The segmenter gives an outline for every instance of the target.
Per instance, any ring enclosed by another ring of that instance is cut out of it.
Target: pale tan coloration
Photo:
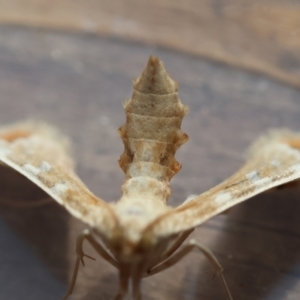
[[[189,197],[183,204],[176,208],[172,208],[166,204],[170,193],[169,181],[180,169],[180,164],[174,159],[175,152],[187,139],[187,135],[180,130],[181,122],[187,110],[178,99],[177,85],[168,75],[159,59],[150,57],[148,64],[141,76],[134,83],[134,91],[131,99],[125,103],[126,124],[118,130],[124,143],[124,152],[118,162],[125,174],[125,179],[122,187],[123,195],[119,202],[109,204],[93,195],[73,172],[74,165],[64,144],[64,139],[51,128],[43,125],[18,124],[12,127],[7,127],[0,130],[0,161],[26,176],[45,191],[72,214],[90,226],[92,231],[86,231],[78,238],[76,250],[77,256],[75,268],[70,287],[64,299],[68,297],[73,291],[80,262],[86,256],[83,252],[82,247],[84,240],[88,240],[98,253],[119,270],[120,281],[118,293],[115,300],[123,300],[128,291],[129,279],[132,279],[132,296],[134,300],[141,300],[140,285],[141,278],[155,274],[173,265],[194,248],[200,250],[210,261],[216,273],[220,275],[228,297],[232,299],[225,282],[220,264],[211,252],[203,246],[192,240],[179,248],[195,227],[232,206],[268,189],[294,180],[300,177],[300,135],[284,131],[273,132],[262,138],[253,146],[247,162],[238,172],[222,183],[201,195]],[[94,236],[100,237],[101,243]]]
[[[92,194],[78,178],[74,171],[74,164],[70,156],[69,141],[52,127],[43,123],[40,123],[28,121],[0,128],[0,158],[1,162],[11,167],[27,177],[46,192],[58,202],[66,207],[74,216],[79,218],[83,221],[92,226],[96,219],[108,219],[107,223],[110,223],[111,216],[106,210],[97,212],[97,208],[101,210],[101,200]],[[103,200],[103,205],[108,206]]]
[[[248,155],[247,162],[242,168],[229,178],[217,186],[198,196],[195,196],[151,224],[145,231],[153,232],[158,236],[163,236],[171,233],[177,233],[199,225],[208,219],[241,202],[255,195],[272,188],[300,178],[300,133],[296,133],[286,130],[273,130],[268,133],[257,140],[250,149]]]

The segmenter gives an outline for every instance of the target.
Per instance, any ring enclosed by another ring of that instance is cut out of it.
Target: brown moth
[[[173,265],[192,250],[196,248],[206,256],[221,279],[228,299],[232,299],[223,276],[221,266],[211,251],[194,240],[183,244],[195,227],[225,210],[266,190],[292,181],[300,177],[300,134],[284,131],[273,131],[258,140],[251,149],[248,160],[243,167],[232,176],[217,186],[200,195],[190,197],[175,209],[166,204],[171,193],[169,184],[170,180],[181,168],[174,156],[177,149],[188,140],[188,136],[180,130],[182,120],[188,109],[178,99],[178,85],[169,76],[159,58],[151,57],[141,76],[134,81],[132,98],[125,103],[126,123],[119,130],[125,149],[119,161],[120,166],[126,175],[122,188],[123,196],[117,203],[108,203],[92,194],[75,174],[73,163],[69,155],[66,139],[46,124],[22,123],[0,128],[0,161],[24,175],[41,188],[62,205],[74,216],[89,225],[90,229],[85,231],[78,237],[76,250],[77,258],[69,289],[64,300],[73,292],[80,263],[86,255],[82,248],[84,240],[88,241],[103,258],[119,270],[119,287],[115,300],[123,300],[128,292],[130,279],[132,286],[132,299],[137,300],[141,299],[140,284],[141,279],[157,273]]]

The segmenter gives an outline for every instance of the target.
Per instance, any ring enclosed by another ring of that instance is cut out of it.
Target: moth
[[[231,207],[264,191],[300,178],[300,134],[283,130],[271,131],[256,141],[249,152],[248,159],[244,166],[228,179],[206,192],[197,196],[191,196],[175,209],[167,205],[171,192],[169,184],[172,177],[180,170],[181,166],[175,159],[175,154],[178,148],[187,141],[188,137],[181,129],[181,122],[187,110],[178,97],[178,85],[169,76],[160,60],[156,57],[150,57],[146,67],[140,76],[133,83],[134,90],[131,99],[125,102],[126,122],[119,130],[124,146],[124,151],[119,160],[119,165],[126,175],[122,188],[123,195],[120,200],[114,203],[108,203],[92,194],[77,176],[74,170],[74,164],[69,155],[67,139],[47,124],[22,123],[0,128],[0,161],[25,176],[67,209],[71,214],[89,226],[77,239],[76,251],[77,257],[73,274],[68,291],[63,299],[67,299],[73,292],[79,267],[85,257],[89,257],[83,250],[83,241],[88,241],[100,255],[104,259],[114,266],[119,271],[119,286],[115,300],[123,300],[128,293],[130,282],[132,299],[141,300],[140,280],[169,268],[194,249],[203,253],[221,279],[228,299],[233,299],[224,279],[222,267],[217,259],[209,249],[194,240],[184,243],[193,230],[207,220]]]

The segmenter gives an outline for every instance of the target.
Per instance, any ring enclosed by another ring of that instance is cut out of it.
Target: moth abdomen
[[[178,86],[176,82],[171,79],[165,70],[163,64],[158,58],[150,57],[147,65],[141,76],[135,80],[133,84],[134,90],[132,97],[124,103],[124,107],[126,114],[126,123],[118,130],[123,141],[125,149],[119,161],[120,166],[126,175],[125,179],[128,180],[135,177],[143,177],[152,178],[164,183],[165,188],[169,188],[169,182],[172,176],[180,170],[181,166],[176,160],[174,156],[178,148],[187,141],[188,135],[181,131],[181,123],[183,118],[187,111],[187,107],[182,104],[178,96]]]

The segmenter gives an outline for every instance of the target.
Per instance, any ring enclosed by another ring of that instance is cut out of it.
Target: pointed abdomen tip
[[[178,91],[178,84],[173,80],[170,77],[166,71],[162,62],[159,58],[154,56],[150,56],[147,64],[145,68],[140,77],[139,77],[133,82],[133,86],[135,90],[141,93],[148,94],[152,94],[163,95],[173,93]]]

